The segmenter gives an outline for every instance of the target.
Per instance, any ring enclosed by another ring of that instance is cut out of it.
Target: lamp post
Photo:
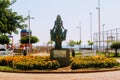
[[[80,33],[80,42],[81,40],[81,23],[79,27],[78,25],[77,28],[79,28],[79,33],[80,31],[79,35]],[[80,43],[79,50],[81,48],[81,44]]]
[[[31,43],[30,36],[31,38],[31,34],[30,23],[30,19],[34,19],[34,18],[30,16],[30,11],[28,11],[28,25],[29,37],[29,55],[30,53],[31,48],[30,47]]]
[[[105,24],[102,25],[103,37],[103,53],[104,51],[104,28]]]
[[[90,37],[92,43],[92,13],[90,11],[89,15],[90,13]]]
[[[98,9],[98,29],[99,27],[98,31],[99,37],[99,42],[98,40],[99,44],[99,50],[100,48],[100,38],[101,40],[100,35],[100,0],[98,0],[98,7],[95,9]]]

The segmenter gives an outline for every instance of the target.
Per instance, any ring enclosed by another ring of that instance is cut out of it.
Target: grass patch
[[[16,70],[18,69],[13,69],[12,67],[6,66],[0,66],[0,70],[4,70],[8,71],[6,70],[11,71]]]

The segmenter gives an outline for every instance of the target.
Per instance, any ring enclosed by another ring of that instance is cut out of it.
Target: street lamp
[[[30,19],[34,19],[34,18],[30,16],[30,11],[28,11],[28,18],[27,16],[28,20],[28,26],[29,30],[28,28],[29,34],[29,55],[30,53],[31,48],[30,47],[31,43],[30,39],[31,35],[30,23]]]
[[[80,42],[81,40],[81,23],[79,27],[78,25],[77,28],[79,28],[79,33],[80,31],[79,35],[80,33]],[[79,50],[81,48],[81,44],[80,43]]]

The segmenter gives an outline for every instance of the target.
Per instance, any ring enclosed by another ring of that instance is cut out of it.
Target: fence
[[[105,49],[109,49],[111,44],[113,41],[117,41],[120,40],[120,28],[115,28],[117,29],[114,29],[106,31],[101,31],[100,34],[100,39],[99,37],[99,33],[94,33],[93,37],[94,43],[94,48],[98,50],[103,50],[104,52]]]

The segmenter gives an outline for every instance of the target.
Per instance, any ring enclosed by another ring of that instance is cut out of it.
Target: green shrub
[[[13,68],[24,70],[29,70],[33,69],[33,65],[31,63],[27,62],[16,62],[16,65],[15,63]]]
[[[0,57],[0,66],[8,66],[12,67],[13,58],[15,57],[5,56],[7,57]]]
[[[5,59],[3,59],[0,61],[2,66],[7,66],[7,63]]]

